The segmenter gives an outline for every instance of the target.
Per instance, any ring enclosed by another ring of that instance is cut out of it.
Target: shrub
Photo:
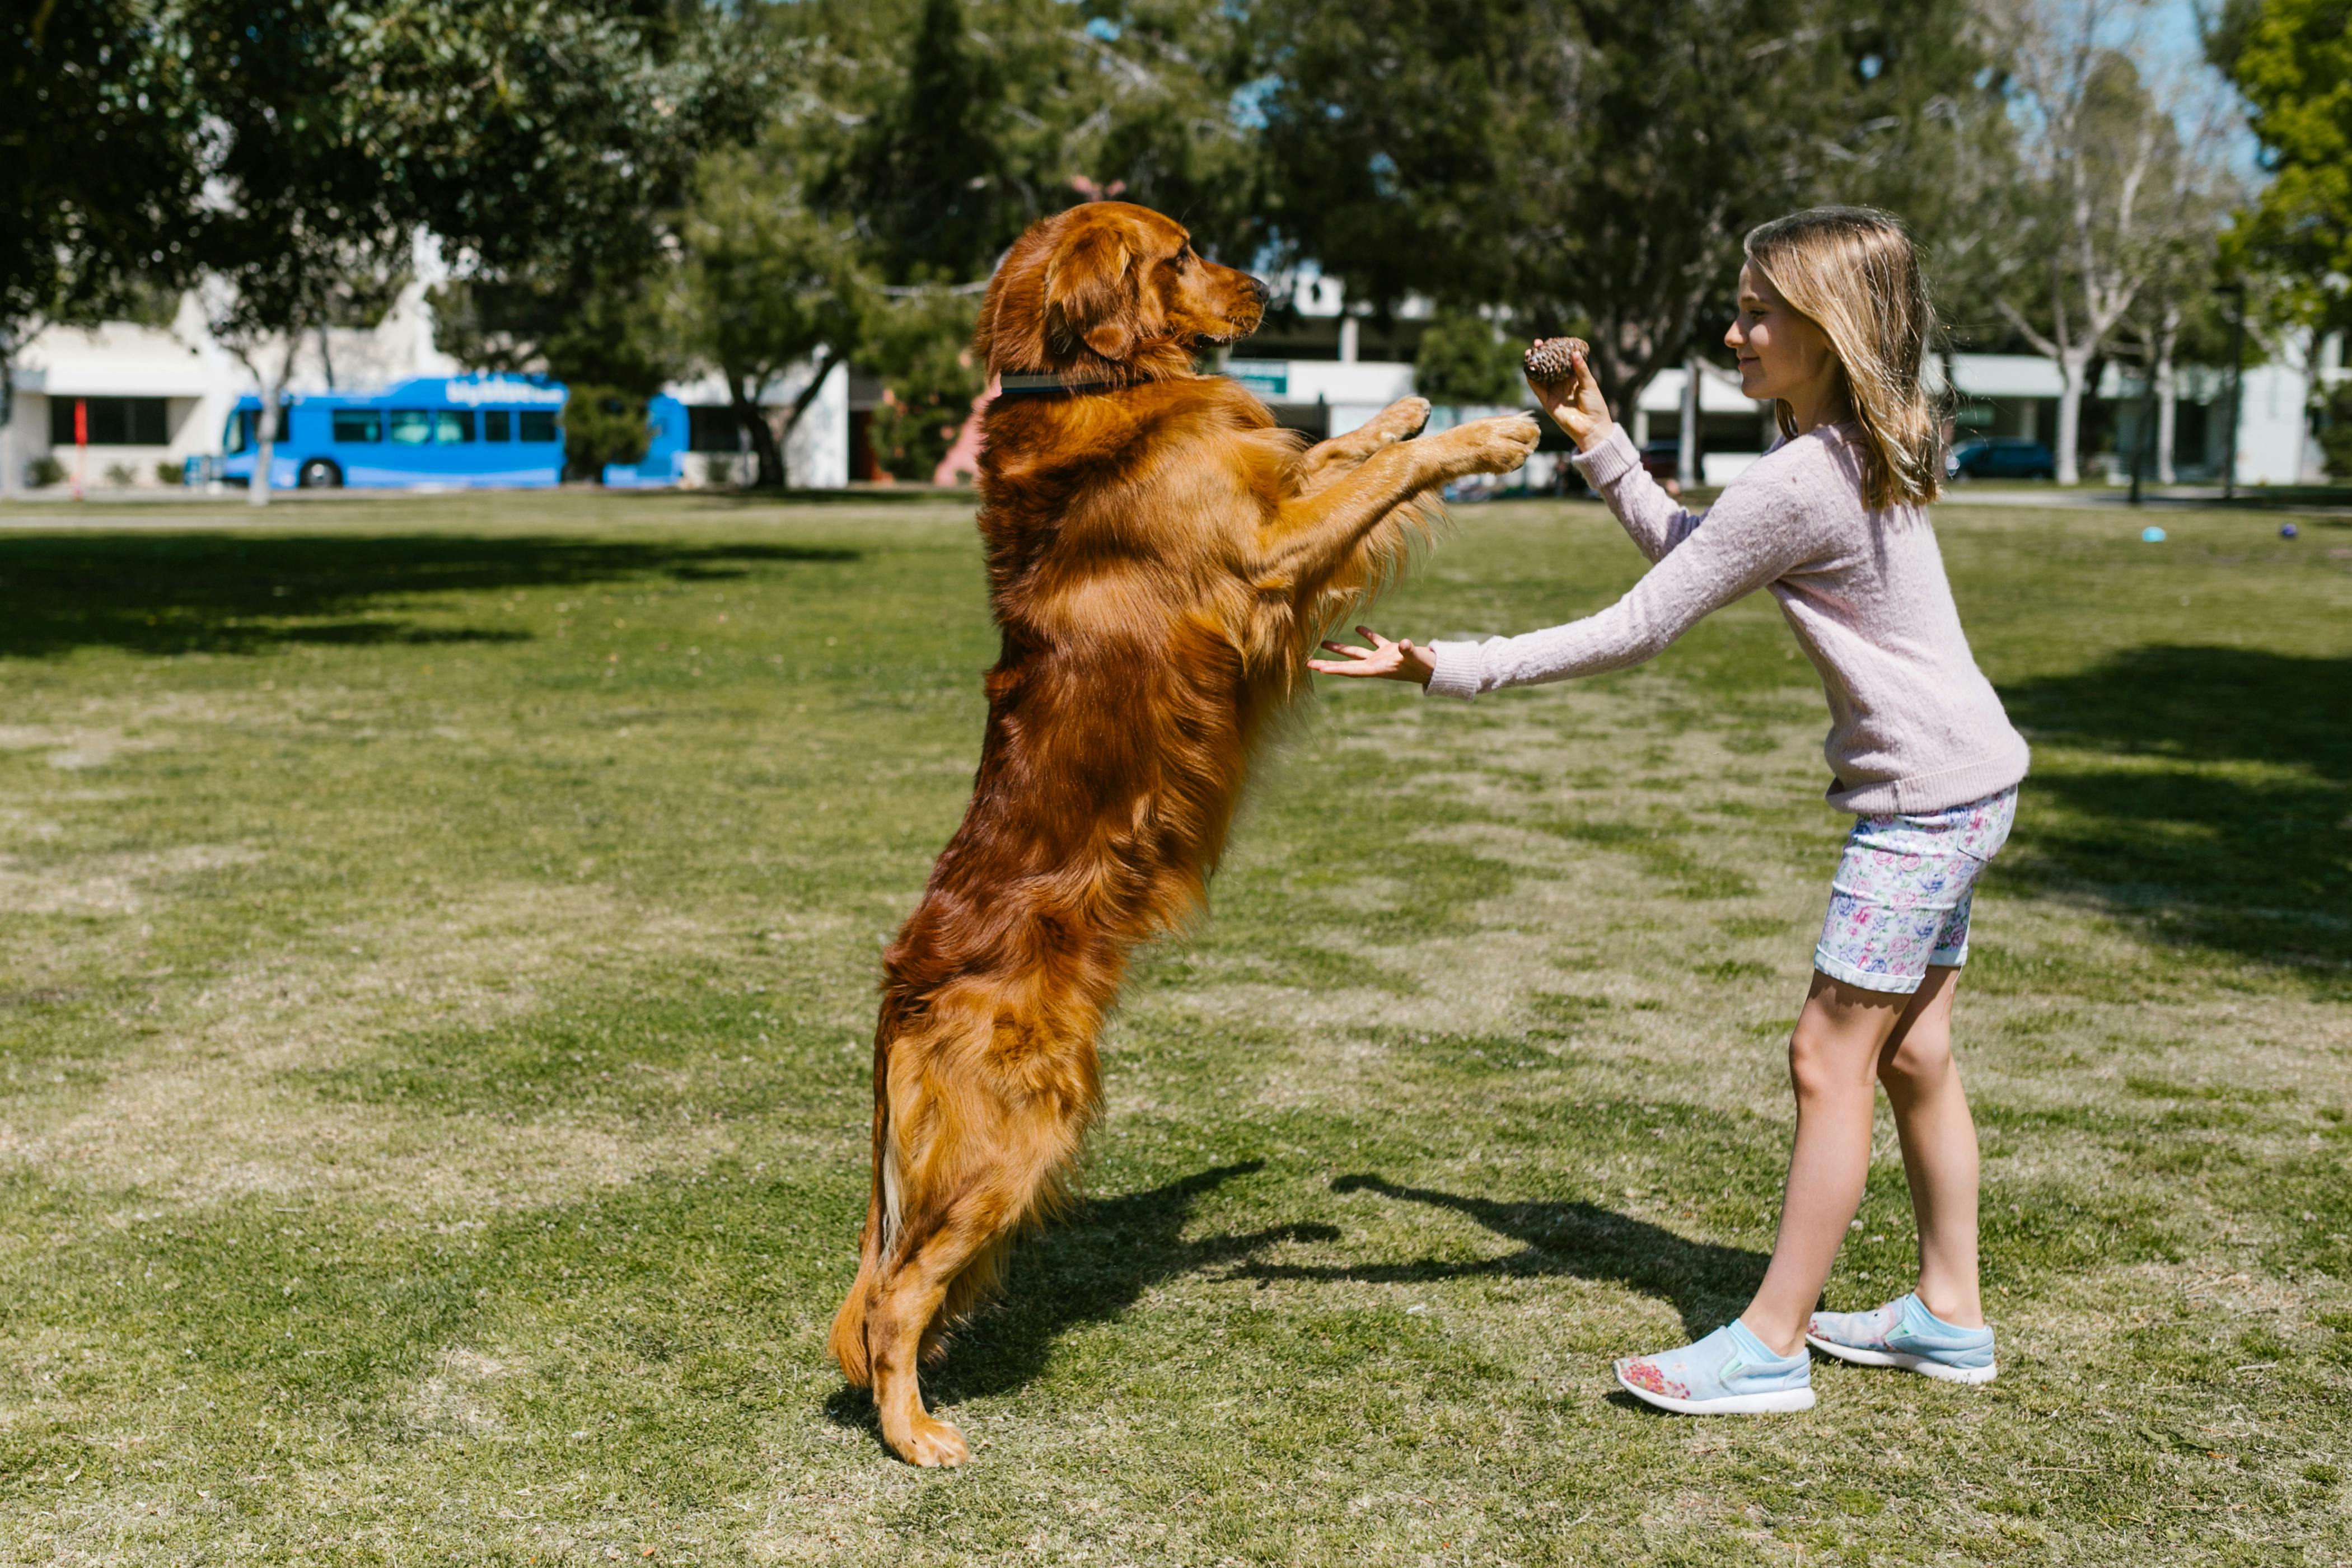
[[[969,348],[978,301],[939,288],[898,299],[877,314],[867,350],[871,366],[884,378],[886,398],[874,412],[869,437],[878,464],[898,478],[928,484],[970,416],[971,401],[985,387],[985,372],[973,363]]]
[[[2321,418],[2317,437],[2329,476],[2341,480],[2352,480],[2352,379],[2340,380],[2318,400]]]
[[[53,486],[64,483],[68,476],[68,471],[63,464],[53,455],[46,455],[30,460],[26,468],[26,479],[30,487],[40,488]]]
[[[651,441],[646,399],[614,387],[592,384],[572,384],[563,413],[568,476],[601,480],[605,465],[637,462],[646,455]]]
[[[104,476],[109,485],[118,487],[128,487],[134,485],[137,479],[136,470],[128,463],[115,463],[108,465],[104,471]]]
[[[1424,333],[1415,361],[1415,386],[1420,394],[1437,403],[1490,405],[1522,402],[1526,395],[1521,382],[1519,347],[1505,340],[1492,323],[1470,311],[1449,309],[1437,312]]]
[[[168,459],[157,460],[154,468],[154,474],[158,484],[166,486],[179,486],[185,483],[185,468],[183,463]]]

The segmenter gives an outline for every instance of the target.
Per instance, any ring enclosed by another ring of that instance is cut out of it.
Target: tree
[[[414,215],[387,149],[399,143],[367,90],[371,59],[382,44],[335,0],[186,0],[184,13],[193,41],[192,77],[216,146],[206,171],[216,195],[199,229],[199,258],[210,276],[204,292],[212,332],[255,374],[262,407],[251,500],[268,503],[282,392],[303,332],[325,319],[354,278],[381,283],[409,262]]]
[[[297,341],[329,312],[350,277],[381,281],[405,267],[417,232],[430,229],[481,278],[601,278],[653,252],[658,239],[646,217],[658,202],[673,202],[701,140],[748,122],[745,69],[664,7],[639,8],[623,0],[446,0],[423,6],[394,0],[181,0],[194,43],[191,73],[215,152],[206,171],[215,199],[202,226],[204,262],[221,280],[212,293],[216,330],[253,368],[273,411]],[[266,501],[273,420],[266,418],[254,500]]]
[[[1082,199],[1115,194],[1154,206],[1189,224],[1202,248],[1245,254],[1252,242],[1256,160],[1250,129],[1234,109],[1252,63],[1244,41],[1246,8],[1171,0],[809,0],[774,11],[796,59],[796,92],[786,117],[803,130],[803,153],[828,165],[811,195],[818,209],[852,221],[886,279],[894,285],[980,282],[1029,223]]]
[[[773,146],[713,153],[697,174],[692,202],[678,225],[684,256],[678,317],[685,341],[725,379],[732,406],[757,455],[757,485],[776,488],[788,481],[781,443],[761,405],[762,392],[794,366],[807,361],[812,368],[782,422],[785,435],[798,423],[835,366],[856,350],[873,296],[870,277],[848,225],[823,216],[807,207],[787,153]]]
[[[1384,306],[1412,291],[1464,305],[1504,305],[1523,331],[1577,331],[1592,342],[1592,366],[1607,397],[1622,407],[1658,372],[1714,337],[1716,319],[1727,312],[1742,236],[1751,225],[1812,201],[1853,194],[1939,68],[1936,45],[1960,30],[1960,0],[1364,0],[1346,7],[1274,0],[1260,16],[1273,239],[1345,280],[1351,298]]]
[[[2352,325],[2352,41],[2345,0],[2233,0],[2209,40],[2209,50],[2252,107],[2252,124],[2273,177],[2231,237],[2230,258],[2242,270],[2276,270],[2291,280],[2282,302],[2308,320]]]
[[[12,5],[0,31],[0,426],[13,416],[13,354],[43,320],[116,310],[145,282],[174,284],[187,277],[192,259],[184,239],[201,186],[196,106],[178,61],[184,39],[163,0],[50,0],[47,4]]]
[[[2194,106],[2190,83],[2143,68],[2140,42],[2147,14],[2140,0],[2013,0],[2004,16],[2017,90],[2029,127],[2023,141],[2027,176],[2046,214],[2039,273],[2021,273],[1999,301],[2003,315],[2028,343],[2056,364],[2060,373],[2056,462],[2059,483],[2078,482],[2083,407],[2092,367],[2144,291],[2214,226],[2213,206],[2202,199],[2219,136],[2181,133],[2180,114]]]

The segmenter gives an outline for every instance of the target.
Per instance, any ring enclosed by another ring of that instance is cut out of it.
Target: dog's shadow
[[[1726,1322],[1752,1294],[1769,1259],[1762,1252],[1690,1240],[1662,1227],[1585,1202],[1507,1202],[1392,1184],[1375,1175],[1350,1175],[1331,1183],[1334,1195],[1364,1194],[1453,1211],[1521,1246],[1502,1257],[1347,1265],[1286,1264],[1258,1255],[1284,1241],[1337,1242],[1342,1232],[1332,1224],[1301,1223],[1189,1240],[1182,1234],[1199,1200],[1233,1179],[1260,1171],[1263,1160],[1213,1168],[1156,1188],[1087,1202],[1014,1256],[1005,1294],[955,1334],[944,1364],[923,1374],[927,1401],[937,1406],[1014,1391],[1039,1376],[1060,1337],[1076,1326],[1120,1317],[1160,1281],[1199,1273],[1244,1280],[1411,1283],[1469,1278],[1568,1277],[1614,1281],[1672,1303],[1694,1336]],[[828,1401],[828,1414],[839,1424],[874,1427],[873,1407],[865,1391],[843,1388]]]

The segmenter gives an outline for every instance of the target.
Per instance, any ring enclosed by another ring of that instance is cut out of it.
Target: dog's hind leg
[[[967,1307],[992,1281],[997,1259],[1049,1178],[1012,1168],[979,1171],[932,1215],[908,1214],[905,1239],[911,1249],[878,1281],[863,1325],[872,1372],[872,1385],[885,1440],[901,1458],[919,1466],[955,1466],[969,1458],[969,1447],[954,1427],[929,1416],[919,1387],[919,1364],[927,1348],[936,1348],[950,1315],[949,1306]]]
[[[1093,1110],[1096,1094],[1090,1032],[1056,1055],[1076,1067],[1073,1072],[1042,1074],[987,1046],[992,1035],[1024,1033],[1006,1018],[991,1020],[989,1035],[974,1030],[961,1051],[950,1045],[919,1067],[910,1063],[891,1083],[888,1166],[896,1207],[864,1314],[863,1337],[885,1440],[899,1456],[919,1466],[961,1464],[970,1453],[960,1433],[925,1409],[919,1382],[924,1353],[937,1350],[945,1329],[992,1285],[1012,1236],[1055,1197]]]

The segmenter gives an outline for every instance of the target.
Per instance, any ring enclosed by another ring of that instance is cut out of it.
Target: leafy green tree
[[[732,56],[667,7],[643,9],[621,0],[447,0],[427,6],[391,0],[179,0],[192,43],[190,78],[205,113],[214,201],[202,226],[202,261],[221,281],[212,295],[215,331],[250,363],[272,407],[301,333],[333,314],[354,278],[374,287],[405,269],[417,230],[429,229],[482,280],[530,298],[639,277],[660,241],[650,214],[675,201],[703,141],[750,125],[758,51]],[[263,421],[262,502],[273,422]]]
[[[1425,329],[1415,362],[1415,384],[1420,392],[1437,403],[1495,405],[1524,400],[1519,344],[1505,340],[1493,322],[1471,310],[1450,307],[1438,311]]]
[[[8,367],[18,346],[42,321],[120,309],[145,280],[184,280],[194,260],[184,241],[201,187],[196,103],[180,62],[184,38],[164,0],[50,0],[10,5],[0,26],[0,424],[11,418],[14,383]]]
[[[874,298],[872,280],[854,235],[845,225],[820,215],[806,205],[787,152],[773,145],[714,153],[704,161],[678,229],[684,257],[677,313],[685,343],[725,379],[732,406],[757,455],[757,485],[772,488],[787,483],[782,440],[761,404],[762,392],[793,367],[807,362],[810,374],[783,418],[784,434],[799,423],[833,369],[855,352]]]
[[[2212,54],[2252,107],[2252,124],[2273,175],[2230,240],[2231,259],[2246,270],[2274,269],[2292,280],[2283,302],[2307,319],[2352,325],[2352,12],[2344,0],[2236,0],[2209,41]]]
[[[1307,0],[1271,0],[1258,15],[1273,240],[1346,280],[1351,298],[1383,305],[1413,291],[1464,304],[1501,304],[1533,331],[1576,330],[1592,342],[1592,365],[1607,397],[1622,407],[1657,373],[1716,337],[1747,228],[1801,204],[1856,193],[1881,156],[1887,131],[1927,100],[1926,78],[1941,75],[1940,54],[1924,42],[1958,34],[1961,0],[1368,0],[1339,8]]]
[[[1248,258],[1258,162],[1251,129],[1233,107],[1251,68],[1243,7],[1167,0],[806,0],[771,14],[794,62],[798,89],[786,116],[806,131],[805,151],[829,166],[813,190],[819,208],[850,220],[893,285],[978,282],[1029,223],[1079,200],[1110,194],[1154,206],[1189,224],[1202,246]]]

